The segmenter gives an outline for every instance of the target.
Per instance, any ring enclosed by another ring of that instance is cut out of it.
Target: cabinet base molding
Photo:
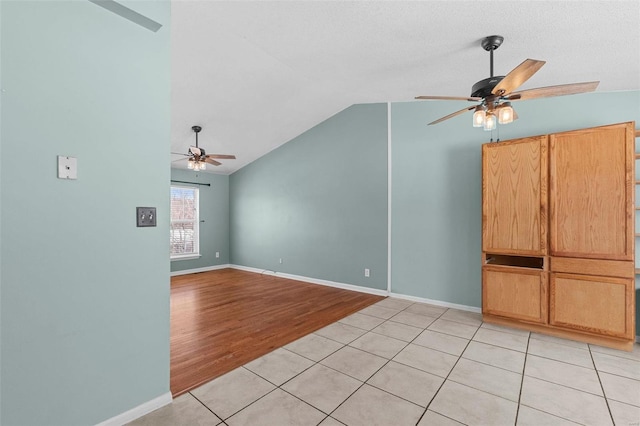
[[[585,333],[558,328],[548,325],[541,325],[509,319],[493,315],[483,314],[483,321],[488,323],[515,328],[566,339],[574,340],[578,341],[630,352],[633,348],[634,340],[626,340]]]

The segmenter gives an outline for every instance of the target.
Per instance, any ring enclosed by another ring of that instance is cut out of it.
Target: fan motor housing
[[[484,98],[490,95],[495,86],[505,77],[503,76],[494,76],[479,81],[475,83],[472,87],[471,97],[477,97]]]

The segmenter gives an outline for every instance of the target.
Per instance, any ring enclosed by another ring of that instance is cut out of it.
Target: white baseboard
[[[170,391],[160,396],[131,409],[116,416],[99,423],[97,426],[121,426],[143,416],[172,402],[172,395]]]
[[[228,264],[223,264],[221,265],[217,265],[204,267],[185,270],[175,271],[170,273],[170,276],[176,276],[197,273],[210,271],[228,268],[231,266]]]
[[[288,279],[337,288],[382,296],[387,296],[388,294],[387,290],[374,289],[350,284],[342,283],[308,277],[267,270],[239,265],[230,264],[229,267],[240,270],[262,274],[266,274]]]
[[[392,297],[412,301],[421,303],[425,303],[434,305],[439,306],[477,313],[481,313],[481,308],[464,305],[457,304],[436,300],[407,295],[399,294],[391,292],[388,297]]]

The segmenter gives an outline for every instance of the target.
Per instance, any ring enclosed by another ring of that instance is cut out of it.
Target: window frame
[[[171,238],[172,225],[175,223],[193,223],[194,235],[194,252],[190,253],[174,254],[171,251],[171,239],[169,244],[170,254],[170,260],[174,261],[198,259],[202,256],[200,253],[200,235],[199,233],[200,229],[199,225],[200,221],[199,219],[200,215],[200,201],[199,188],[197,187],[181,185],[176,185],[170,184],[170,192],[174,189],[187,190],[194,191],[195,207],[195,219],[180,219],[174,220],[171,215],[172,211],[171,206],[171,195],[170,198],[170,211],[169,215],[170,233],[169,238]]]

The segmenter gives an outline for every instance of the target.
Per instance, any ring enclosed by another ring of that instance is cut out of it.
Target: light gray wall
[[[481,144],[489,141],[490,133],[471,126],[471,115],[460,116],[431,127],[425,124],[461,108],[461,104],[456,102],[409,102],[393,104],[391,113],[392,151],[392,290],[397,293],[477,307],[481,307]],[[640,91],[629,92],[599,93],[517,102],[513,103],[521,119],[499,128],[502,140],[635,120],[640,123]]]
[[[171,271],[181,271],[225,264],[229,263],[230,256],[229,249],[229,177],[225,175],[220,175],[180,169],[171,169],[171,180],[204,183],[208,183],[212,186],[198,185],[191,185],[180,183],[174,185],[191,186],[199,187],[200,223],[200,251],[201,255],[200,259],[171,261]],[[220,258],[215,257],[216,252],[220,252]]]
[[[2,353],[0,369],[3,425],[83,425],[99,423],[169,391],[169,254],[168,248],[170,81],[169,28],[170,2],[126,2],[131,7],[165,25],[155,34],[87,1],[2,1],[1,24],[2,83],[0,193],[2,212],[0,227],[2,245],[0,251]],[[75,156],[78,160],[78,181],[57,180],[57,155]],[[157,206],[158,226],[154,228],[135,228],[135,206]]]
[[[378,289],[386,289],[387,276],[387,104],[353,105],[230,176],[231,262],[235,264]],[[364,278],[364,268],[371,269],[371,278]]]

